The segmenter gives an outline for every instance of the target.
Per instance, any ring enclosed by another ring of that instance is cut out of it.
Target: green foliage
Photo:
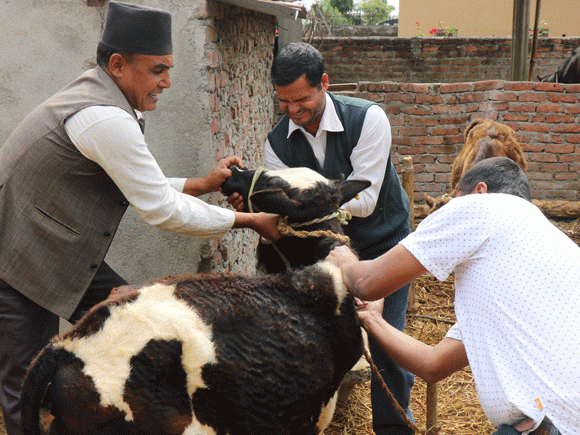
[[[354,9],[354,1],[352,0],[326,0],[330,2],[330,6],[336,9],[342,14],[344,14]]]
[[[365,24],[371,25],[390,19],[390,14],[395,10],[394,6],[389,6],[385,0],[365,0],[357,6],[357,10],[363,11],[364,16]]]
[[[353,25],[353,19],[349,16],[344,14],[331,3],[337,0],[323,0],[319,5],[322,12],[329,22],[328,24],[337,25]]]

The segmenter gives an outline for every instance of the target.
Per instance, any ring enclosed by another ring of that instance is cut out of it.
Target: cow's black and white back
[[[22,415],[25,435],[39,434],[38,410],[46,406],[54,416],[50,432],[54,435],[117,434],[269,434],[317,434],[329,423],[334,409],[335,395],[343,377],[362,355],[362,338],[352,298],[345,289],[339,271],[326,262],[302,270],[261,277],[221,274],[205,274],[164,279],[104,302],[93,309],[69,332],[51,342],[33,363],[24,387]]]

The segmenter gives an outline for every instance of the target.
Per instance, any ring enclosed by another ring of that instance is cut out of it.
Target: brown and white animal
[[[40,434],[39,413],[43,408],[54,417],[48,430],[51,435],[185,434],[212,435],[262,435],[319,434],[331,420],[338,388],[344,376],[362,355],[363,340],[352,297],[346,292],[339,270],[324,261],[274,275],[254,277],[231,274],[203,274],[163,279],[134,290],[122,291],[96,306],[67,333],[52,340],[34,361],[25,380],[22,397],[22,419],[24,435]],[[300,184],[287,175],[284,183],[272,173],[261,182],[252,198],[263,211],[272,211],[272,207],[296,219],[300,216],[311,218],[316,208],[327,209],[320,201],[332,198],[334,208],[357,193],[353,183],[318,180]]]
[[[434,199],[426,195],[426,202],[432,207],[431,212],[436,210],[448,202],[454,195],[456,186],[464,173],[481,160],[492,157],[507,157],[513,159],[525,172],[527,168],[526,159],[521,147],[516,137],[514,130],[508,126],[489,119],[478,118],[471,121],[464,132],[465,143],[459,154],[454,160],[452,165],[450,182],[451,192],[441,197]]]

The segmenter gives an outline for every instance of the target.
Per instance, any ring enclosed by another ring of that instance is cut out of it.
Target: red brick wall
[[[485,80],[508,80],[511,57],[511,39],[503,37],[469,38],[456,37],[440,38],[427,37],[403,38],[381,37],[326,37],[311,43],[323,53],[331,83],[357,83],[363,81],[389,81],[409,83],[434,83],[471,82]],[[562,60],[570,55],[572,50],[580,45],[580,38],[542,38],[538,40],[537,58],[534,77],[538,75],[542,76],[555,71]]]
[[[248,168],[262,164],[262,153],[267,134],[272,127],[273,110],[272,91],[269,74],[273,57],[276,17],[213,1],[209,3],[209,16],[214,20],[207,29],[206,56],[208,60],[209,122],[211,130],[211,145],[216,152],[216,160],[233,155],[240,156]],[[204,256],[200,269],[205,270],[251,273],[255,272],[255,251],[258,238],[256,233],[250,230],[234,230],[214,243]],[[214,194],[211,200],[224,207],[229,207],[222,194]]]
[[[489,118],[508,125],[514,129],[528,159],[528,174],[534,199],[580,200],[580,85],[569,85],[527,82],[482,81],[466,83],[438,84],[413,84],[389,82],[360,82],[354,92],[340,92],[374,101],[380,104],[388,115],[392,127],[393,141],[392,154],[394,162],[400,172],[400,159],[405,156],[413,156],[416,200],[422,199],[422,192],[437,196],[447,190],[450,177],[451,164],[463,145],[463,132],[470,120],[480,117]]]

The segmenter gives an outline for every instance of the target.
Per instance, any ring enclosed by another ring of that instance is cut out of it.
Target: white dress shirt
[[[385,174],[392,141],[390,124],[386,115],[382,108],[376,104],[367,109],[360,137],[351,154],[351,163],[354,169],[347,179],[367,180],[372,183],[370,187],[362,191],[359,195],[359,200],[354,199],[340,207],[350,212],[353,216],[366,217],[372,214],[376,206],[378,198]],[[295,129],[300,129],[308,140],[321,167],[323,167],[326,151],[326,144],[327,132],[339,132],[345,130],[338,116],[330,96],[326,93],[326,104],[316,136],[311,135],[301,126],[297,125],[290,119],[288,137]],[[267,139],[265,147],[265,161],[267,169],[283,169],[288,168],[274,152],[271,145]]]
[[[149,150],[138,124],[126,111],[114,106],[91,106],[76,113],[65,122],[65,129],[72,142],[84,156],[100,165],[116,184],[129,202],[146,222],[159,228],[198,237],[211,238],[219,238],[232,228],[235,218],[234,211],[211,205],[195,197],[182,193],[186,179],[182,178],[167,179]]]

